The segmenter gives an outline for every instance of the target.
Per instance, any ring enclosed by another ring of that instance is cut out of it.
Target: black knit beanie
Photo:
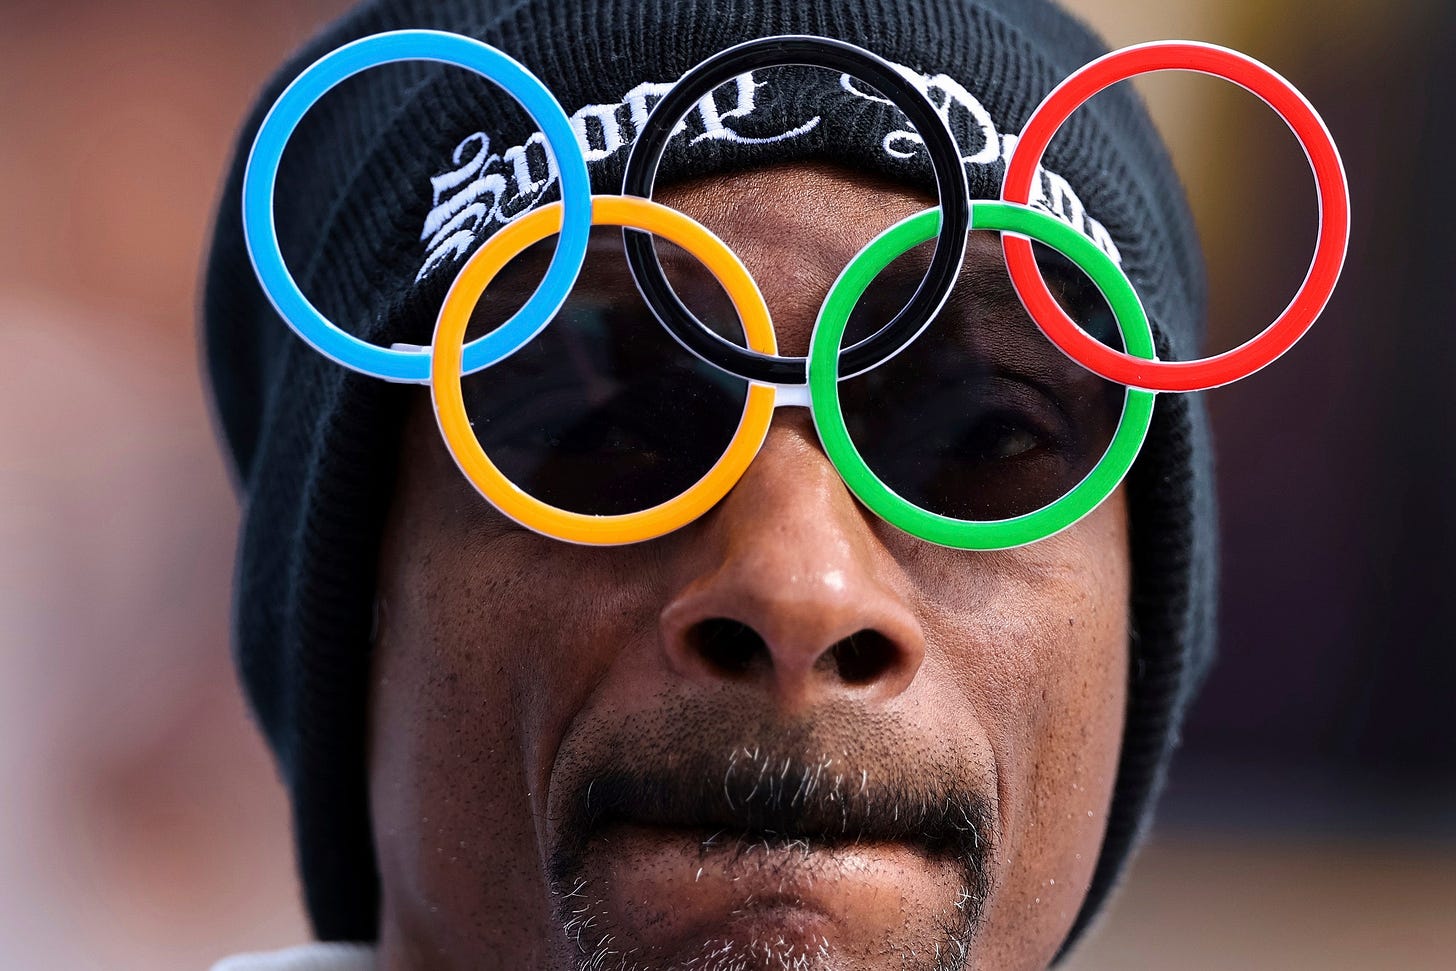
[[[205,280],[205,362],[244,503],[235,588],[235,653],[240,676],[290,792],[302,880],[313,927],[322,940],[373,940],[377,930],[378,880],[372,852],[364,744],[376,565],[409,392],[328,362],[291,333],[260,291],[245,251],[239,214],[243,163],[263,114],[290,80],[315,59],[351,39],[395,28],[436,28],[467,34],[502,48],[536,72],[573,116],[590,161],[593,192],[616,192],[635,127],[669,84],[703,59],[742,40],[785,32],[821,35],[857,43],[923,76],[962,148],[973,198],[998,196],[1007,141],[1056,82],[1105,50],[1086,28],[1045,0],[371,0],[317,36],[268,84],[242,133],[223,194]],[[331,320],[376,343],[427,342],[445,289],[465,256],[507,218],[557,193],[535,126],[494,86],[460,69],[410,63],[377,69],[346,82],[309,113],[284,156],[276,202],[283,251],[304,289]],[[1108,829],[1089,894],[1066,944],[1076,939],[1104,901],[1148,822],[1185,710],[1211,658],[1215,542],[1206,422],[1196,397],[1160,395],[1149,439],[1128,481],[1134,575],[1127,722]],[[1161,358],[1195,357],[1205,300],[1201,255],[1178,179],[1139,99],[1123,84],[1078,111],[1047,154],[1043,204],[1116,253],[1150,311]],[[825,71],[795,69],[757,73],[727,85],[692,113],[665,158],[660,182],[774,162],[823,158],[929,189],[930,169],[903,116],[862,86]]]

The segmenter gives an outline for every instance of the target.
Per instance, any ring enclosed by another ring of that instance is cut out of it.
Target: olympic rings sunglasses
[[[539,79],[505,53],[467,36],[408,29],[375,35],[338,48],[309,67],[283,92],[262,123],[247,163],[242,199],[246,243],[258,278],[279,314],[310,346],[346,367],[389,381],[429,384],[441,433],[458,466],[481,494],[508,517],[543,535],[587,545],[646,541],[680,528],[710,510],[744,475],[767,436],[776,405],[808,405],[823,449],[855,497],[887,522],[916,537],[953,548],[991,550],[1027,545],[1063,530],[1096,508],[1124,480],[1149,430],[1156,393],[1201,390],[1237,381],[1275,360],[1305,334],[1328,302],[1343,267],[1349,236],[1349,193],[1339,152],[1318,113],[1290,83],[1256,60],[1224,48],[1178,40],[1140,45],[1102,56],[1066,78],[1035,110],[1015,143],[999,200],[970,200],[960,149],[932,101],[888,60],[846,42],[809,36],[769,37],[728,48],[687,73],[655,106],[630,149],[621,195],[591,195],[586,161],[565,111]],[[1232,80],[1274,107],[1299,139],[1317,180],[1320,226],[1314,259],[1294,299],[1270,327],[1232,351],[1192,362],[1157,361],[1150,322],[1129,277],[1092,239],[1030,204],[1040,159],[1061,123],[1092,96],[1120,80],[1160,70],[1191,70]],[[303,294],[283,261],[272,202],[282,151],[305,112],[335,85],[368,68],[403,60],[436,61],[473,70],[511,94],[539,125],[560,177],[561,199],[508,222],[466,260],[443,301],[430,347],[376,347],[328,321]],[[806,359],[778,355],[772,318],[757,285],[737,255],[699,222],[651,199],[657,168],[679,119],[715,87],[749,70],[793,65],[834,69],[868,84],[901,108],[922,138],[935,174],[939,204],[888,228],[862,249],[841,272],[817,314]],[[970,326],[993,296],[957,286],[972,230],[999,232],[1012,294],[1031,328]],[[481,321],[485,292],[517,258],[553,235],[557,242],[539,285],[513,314],[466,341]],[[657,240],[674,244],[699,263],[704,292],[719,288],[730,304],[714,323],[688,307],[658,258]],[[592,227],[621,227],[624,263],[643,311],[623,310],[625,299],[602,300],[613,268],[586,260]],[[907,301],[894,300],[890,284],[927,245],[933,249]],[[1044,275],[1049,265],[1070,281],[1053,292]]]

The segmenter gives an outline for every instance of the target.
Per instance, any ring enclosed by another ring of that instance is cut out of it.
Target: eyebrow
[[[968,245],[960,276],[942,311],[958,312],[968,322],[973,318],[1000,325],[1000,333],[1018,337],[1021,325],[1027,334],[1040,333],[1017,296],[1001,261],[999,241],[994,246]],[[1044,278],[1070,316],[1094,338],[1117,349],[1121,347],[1120,333],[1108,303],[1094,283],[1065,256],[1041,244],[1034,244]],[[623,255],[621,227],[594,227],[588,242],[587,261],[573,294],[608,302],[640,298]],[[908,302],[922,280],[928,260],[929,242],[908,251],[883,270],[855,310],[867,308],[883,315],[886,322]],[[687,305],[701,313],[704,297],[728,302],[727,294],[710,271],[688,252],[664,239],[656,249],[662,264]],[[522,300],[535,288],[532,279],[542,274],[555,249],[553,236],[533,245],[506,265],[498,277],[506,290]],[[604,256],[613,256],[617,265],[608,270]],[[1033,375],[1007,370],[1030,380]],[[1049,347],[1060,362],[1061,352]]]
[[[1040,330],[1020,300],[999,257],[999,246],[992,252],[983,247],[968,247],[960,276],[941,313],[959,313],[968,325],[973,318],[1001,326],[997,332],[1010,337],[1040,335]],[[1070,261],[1052,249],[1038,250],[1039,264],[1050,288],[1072,318],[1098,340],[1120,348],[1119,334],[1109,305],[1095,284]],[[921,281],[925,265],[922,246],[910,251],[883,270],[855,310],[872,310],[887,320],[902,308]]]

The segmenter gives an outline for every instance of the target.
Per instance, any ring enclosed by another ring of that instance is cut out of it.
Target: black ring
[[[804,66],[825,68],[848,74],[876,89],[904,112],[925,144],[935,175],[942,214],[941,230],[927,273],[905,308],[877,332],[841,352],[842,379],[872,369],[895,355],[917,337],[940,310],[956,283],[965,251],[971,219],[968,182],[959,148],[933,102],[891,63],[859,46],[828,38],[790,35],[751,40],[723,51],[690,70],[656,105],[631,147],[623,179],[623,194],[651,198],[658,168],[674,127],[696,102],[722,84],[746,72],[769,67]],[[787,385],[807,384],[807,358],[769,355],[741,348],[713,332],[691,313],[671,287],[656,252],[654,236],[641,230],[623,229],[627,262],[641,295],[670,334],[696,356],[726,372],[756,382]]]

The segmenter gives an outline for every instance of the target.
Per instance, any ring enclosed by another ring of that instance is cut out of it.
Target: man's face
[[[702,518],[656,541],[592,549],[540,537],[501,516],[473,491],[448,457],[423,396],[406,429],[399,483],[380,566],[370,751],[371,807],[383,892],[380,951],[382,969],[907,969],[1046,967],[1070,927],[1092,876],[1110,804],[1125,707],[1129,588],[1126,510],[1121,490],[1076,526],[1027,548],[992,553],[946,550],[899,532],[856,503],[823,453],[804,409],[781,409],[758,458],[730,494]],[[659,193],[658,199],[706,222],[738,253],[761,285],[784,353],[804,354],[817,309],[840,270],[873,233],[933,201],[829,169],[802,166],[721,177]],[[1035,335],[1009,293],[996,239],[975,233],[967,253],[964,283],[994,294],[977,326]],[[535,281],[525,273],[497,283],[527,293]]]

